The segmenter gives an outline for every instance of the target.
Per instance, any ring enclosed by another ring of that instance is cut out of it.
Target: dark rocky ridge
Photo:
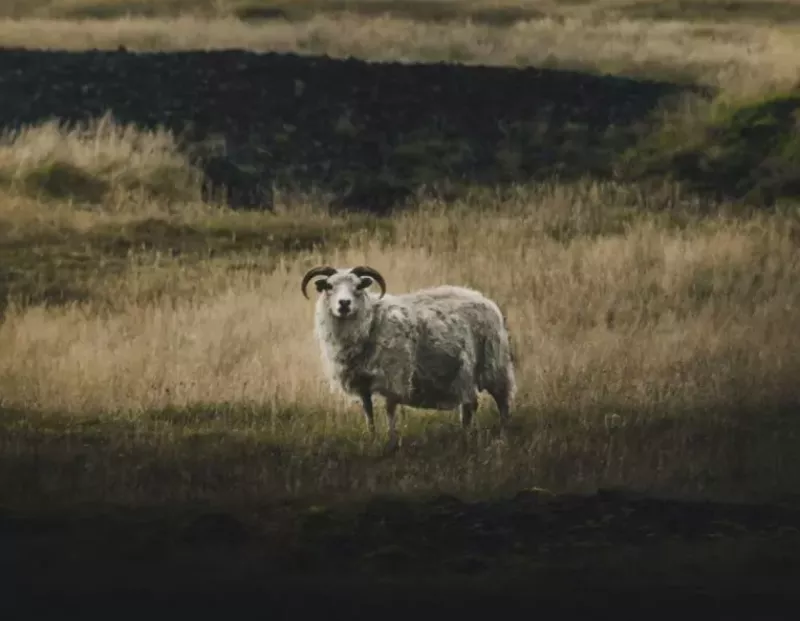
[[[368,63],[361,60],[238,51],[139,53],[100,51],[73,52],[0,49],[0,126],[11,128],[55,118],[68,122],[85,120],[111,112],[118,121],[149,127],[162,125],[174,131],[189,146],[210,139],[223,140],[226,150],[202,161],[210,184],[228,186],[231,205],[268,206],[272,185],[333,193],[339,206],[381,212],[397,205],[421,186],[442,182],[499,185],[559,175],[562,179],[609,174],[616,155],[633,143],[633,128],[666,98],[684,93],[689,87],[565,71],[437,64]]]

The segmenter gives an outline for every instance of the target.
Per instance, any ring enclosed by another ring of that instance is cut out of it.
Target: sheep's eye
[[[329,292],[333,287],[327,281],[321,280],[315,283],[318,292],[322,292],[324,291]]]

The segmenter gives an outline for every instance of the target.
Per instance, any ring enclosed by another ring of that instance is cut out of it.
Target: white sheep
[[[314,283],[319,294],[315,314],[315,335],[320,346],[324,367],[332,386],[361,401],[369,431],[375,435],[372,395],[377,393],[386,399],[390,446],[397,446],[395,415],[398,404],[427,409],[453,409],[460,405],[461,424],[465,429],[470,426],[481,390],[486,390],[496,402],[502,423],[507,422],[515,388],[514,368],[505,319],[497,305],[475,290],[454,286],[441,286],[398,295],[386,295],[386,281],[375,269],[363,266],[348,269],[320,266],[309,270],[302,279],[301,290],[307,299],[306,287],[311,279],[322,276]],[[374,281],[381,287],[381,296],[368,293],[367,289]]]

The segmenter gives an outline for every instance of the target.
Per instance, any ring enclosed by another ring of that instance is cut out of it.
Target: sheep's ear
[[[369,287],[369,286],[373,284],[373,279],[369,277],[362,277],[360,280],[359,284],[357,286],[358,289],[365,289]]]
[[[327,281],[326,279],[321,279],[316,281],[315,280],[315,285],[318,292],[320,293],[331,288],[331,286]]]

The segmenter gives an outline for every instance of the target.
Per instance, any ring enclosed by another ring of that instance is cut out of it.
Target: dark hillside
[[[165,53],[75,52],[8,50],[0,52],[2,95],[0,99],[0,126],[11,128],[55,118],[71,123],[111,112],[118,121],[146,126],[166,125],[190,143],[213,140],[226,146],[204,165],[209,181],[230,187],[232,203],[243,206],[268,204],[272,184],[333,192],[343,207],[383,211],[399,203],[421,187],[433,184],[507,184],[559,176],[563,181],[586,175],[607,176],[615,157],[635,143],[634,127],[666,99],[690,91],[689,87],[565,71],[437,64],[368,63],[363,61],[237,51]]]

